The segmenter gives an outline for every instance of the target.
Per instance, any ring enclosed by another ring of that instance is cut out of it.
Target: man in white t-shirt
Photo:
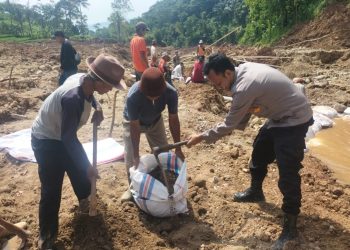
[[[171,75],[172,80],[177,79],[181,81],[184,81],[184,74],[183,76],[184,69],[184,65],[182,62],[176,66],[172,72],[172,77]]]

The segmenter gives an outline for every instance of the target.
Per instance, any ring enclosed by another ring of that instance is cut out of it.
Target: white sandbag
[[[350,107],[347,107],[343,113],[345,114],[343,115],[350,115]]]
[[[310,126],[306,134],[305,139],[307,141],[315,137],[316,133],[320,131],[322,128],[322,124],[319,122],[315,120],[313,124],[313,125]]]
[[[329,118],[333,119],[334,118],[338,115],[337,111],[333,108],[328,106],[314,106],[312,109],[317,112],[322,114],[328,117]]]
[[[131,187],[131,191],[134,199],[139,208],[145,212],[156,217],[165,217],[172,216],[176,214],[185,213],[188,211],[187,205],[186,194],[188,190],[187,181],[187,173],[186,163],[181,161],[173,152],[167,152],[159,154],[159,160],[163,168],[164,169],[179,174],[174,185],[174,192],[171,199],[169,199],[169,194],[166,186],[162,183],[147,173],[151,172],[158,164],[153,154],[145,155],[140,158],[140,164],[136,170],[134,168],[130,168]]]
[[[322,128],[328,128],[333,127],[334,123],[330,118],[316,111],[315,112],[314,110],[313,115],[314,122],[320,123]]]

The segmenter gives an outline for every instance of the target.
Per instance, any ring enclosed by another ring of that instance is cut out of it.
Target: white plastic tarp
[[[31,129],[24,129],[11,134],[0,137],[0,151],[4,150],[10,154],[14,158],[18,160],[23,161],[36,162],[31,146]],[[102,164],[111,162],[125,158],[124,157],[124,147],[111,138],[100,140],[97,143],[97,164]],[[90,162],[92,162],[92,142],[82,144]]]

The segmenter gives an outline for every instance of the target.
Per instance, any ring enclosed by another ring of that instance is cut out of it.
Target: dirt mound
[[[17,94],[11,93],[4,91],[6,92],[0,93],[0,124],[15,119],[16,116],[20,116],[24,115],[27,111],[29,109],[35,106],[37,102],[37,99],[24,98]]]
[[[268,47],[263,47],[257,51],[257,55],[260,56],[276,56],[276,54],[273,49],[274,48]]]
[[[338,3],[340,4],[335,4],[328,7],[317,18],[310,22],[298,26],[279,43],[279,45],[290,45],[295,44],[296,47],[300,45],[308,47],[329,49],[333,49],[350,48],[350,8],[344,4]],[[319,39],[313,41],[311,39]]]
[[[191,83],[181,87],[181,94],[184,99],[193,107],[197,110],[203,112],[210,112],[216,114],[222,114],[227,113],[227,109],[222,95],[216,90],[208,84]]]

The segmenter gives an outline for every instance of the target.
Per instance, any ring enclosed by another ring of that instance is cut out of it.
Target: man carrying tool
[[[204,40],[200,40],[198,45],[197,48],[197,56],[198,58],[201,57],[205,58],[205,47],[203,41]]]
[[[136,24],[135,29],[136,29],[136,33],[130,42],[130,47],[132,58],[134,69],[135,69],[136,81],[140,81],[142,73],[149,67],[148,63],[146,42],[144,38],[145,33],[150,30],[144,22],[140,22]]]
[[[204,72],[215,87],[231,91],[233,95],[232,105],[229,113],[223,123],[203,133],[191,136],[187,145],[190,147],[199,143],[204,140],[208,143],[214,143],[222,137],[229,134],[233,129],[244,129],[252,113],[268,119],[259,132],[253,144],[252,162],[250,166],[251,180],[251,186],[247,190],[234,194],[233,200],[237,202],[259,202],[265,200],[262,188],[263,181],[267,173],[267,166],[276,159],[279,170],[279,180],[278,185],[283,195],[282,209],[285,213],[282,233],[274,245],[274,249],[283,249],[284,243],[297,237],[297,217],[300,211],[301,201],[301,179],[299,173],[304,155],[305,142],[304,138],[309,126],[313,123],[311,107],[306,98],[292,82],[289,78],[277,70],[263,64],[253,63],[245,63],[236,68],[225,54],[215,54],[209,57],[209,62],[205,65]]]
[[[61,71],[59,79],[59,85],[62,85],[68,77],[72,75],[77,73],[78,68],[77,67],[78,64],[75,58],[77,53],[73,46],[71,44],[69,40],[67,39],[62,31],[57,31],[54,33],[54,37],[57,43],[59,43],[61,46],[60,59],[61,65],[60,67]]]
[[[100,106],[92,94],[96,91],[101,95],[108,92],[114,87],[120,89],[125,89],[125,84],[121,81],[124,74],[124,68],[115,58],[107,55],[102,54],[95,58],[89,57],[86,62],[90,71],[86,74],[76,74],[68,79],[65,83],[53,92],[50,96],[46,98],[32,127],[32,147],[39,166],[39,176],[41,184],[41,196],[39,210],[39,249],[51,249],[56,239],[58,231],[58,214],[60,205],[62,184],[65,172],[67,173],[79,202],[80,211],[84,213],[88,212],[89,206],[88,198],[90,194],[91,185],[90,180],[95,179],[98,175],[97,169],[92,167],[84,150],[77,136],[77,130],[86,123],[89,118],[92,105],[96,110],[92,118],[92,122],[100,123],[103,119],[102,110]]]
[[[129,169],[133,166],[138,167],[140,158],[139,151],[140,138],[141,132],[145,134],[151,148],[168,144],[164,123],[162,116],[162,112],[167,105],[169,116],[169,126],[171,134],[175,143],[180,141],[180,124],[178,116],[178,98],[177,91],[170,84],[166,83],[163,74],[156,68],[152,67],[144,71],[140,81],[135,83],[130,89],[127,96],[124,112],[124,120],[123,124],[124,130],[125,158],[126,167],[129,184],[130,182]],[[121,197],[122,202],[128,201],[132,199],[132,195],[129,188]],[[175,152],[178,158],[185,159],[180,147],[176,147]]]

